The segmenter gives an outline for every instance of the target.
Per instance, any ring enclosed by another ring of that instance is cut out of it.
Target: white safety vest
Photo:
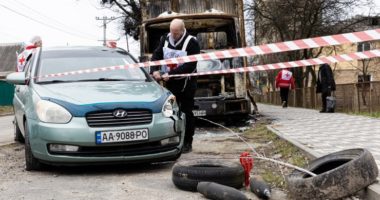
[[[166,39],[163,48],[163,58],[166,59],[175,58],[185,56],[187,56],[186,48],[187,48],[189,41],[194,37],[189,35],[185,40],[181,50],[172,49],[168,47],[169,42]],[[181,67],[184,64],[175,64],[175,66],[170,67],[166,65],[163,65],[161,69],[161,70],[163,73],[167,73],[173,68]]]
[[[168,47],[169,42],[166,39],[163,48],[163,55],[164,59],[176,58],[178,57],[187,56],[187,51],[186,51],[189,41],[195,36],[188,35],[185,40],[181,50],[172,49]],[[170,68],[174,69],[182,66],[184,64],[174,64],[170,67],[164,64],[161,68],[161,70],[163,73],[167,73],[172,69]],[[177,80],[184,79],[185,79],[185,82],[182,91],[183,92],[186,87],[187,83],[190,78],[190,76],[186,77],[179,77],[173,78]],[[197,70],[195,69],[193,72],[194,72]]]
[[[292,78],[292,72],[291,72],[287,70],[283,70],[282,73],[281,79],[284,80],[288,81],[289,80]]]

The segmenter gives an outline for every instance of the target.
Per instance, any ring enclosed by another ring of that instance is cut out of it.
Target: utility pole
[[[103,46],[106,46],[106,40],[107,42],[106,35],[106,31],[107,23],[115,19],[115,17],[112,17],[108,18],[107,16],[103,16],[103,18],[97,17],[96,16],[96,20],[103,20],[103,41],[102,39],[103,43]]]

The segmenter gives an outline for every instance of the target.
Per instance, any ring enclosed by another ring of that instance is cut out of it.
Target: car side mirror
[[[9,83],[17,85],[26,85],[28,81],[25,77],[25,72],[13,72],[15,73],[8,74],[6,78],[6,81]]]

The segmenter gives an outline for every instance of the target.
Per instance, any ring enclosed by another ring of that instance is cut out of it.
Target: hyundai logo
[[[119,118],[123,118],[127,116],[127,111],[120,109],[118,109],[114,111],[113,114],[115,117]]]

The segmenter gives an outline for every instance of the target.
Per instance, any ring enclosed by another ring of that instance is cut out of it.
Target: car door
[[[24,84],[26,85],[16,85],[15,87],[15,91],[14,95],[13,104],[14,107],[16,120],[21,131],[24,132],[24,128],[23,119],[25,115],[25,108],[26,102],[31,97],[28,97],[29,84]],[[27,60],[23,71],[25,74],[26,79],[30,79],[30,77],[32,66],[34,62],[34,54],[33,52]]]

